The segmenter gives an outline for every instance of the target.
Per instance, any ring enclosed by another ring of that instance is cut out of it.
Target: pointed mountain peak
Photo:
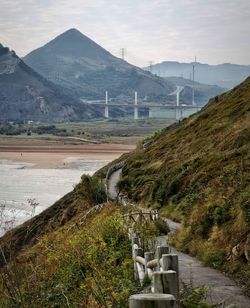
[[[64,57],[70,58],[74,60],[84,58],[91,59],[94,61],[98,61],[98,59],[107,59],[116,58],[111,56],[111,54],[99,45],[76,29],[72,28],[59,35],[49,42],[43,46],[33,51],[24,57],[28,64],[32,66],[30,62],[31,57],[40,57],[41,53],[44,56],[48,56],[52,59],[54,56],[59,57]]]
[[[71,28],[62,33],[62,35],[68,33],[72,34],[77,33],[83,35],[78,29],[74,28]]]
[[[76,28],[72,28],[68,30],[67,30],[61,34],[56,37],[55,39],[69,37],[74,37],[79,39],[82,38],[87,38],[87,36],[86,36],[77,29]]]

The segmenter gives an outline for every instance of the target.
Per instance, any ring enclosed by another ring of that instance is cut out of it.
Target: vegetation
[[[193,285],[192,280],[191,282],[187,284],[183,283],[183,286],[181,290],[180,297],[180,304],[182,308],[209,308],[216,307],[216,305],[212,305],[208,304],[204,301],[206,299],[207,293],[208,291],[206,287],[201,287],[195,288]]]
[[[25,307],[29,306],[35,307],[126,307],[128,303],[128,298],[132,291],[136,292],[137,285],[133,280],[133,271],[131,253],[131,245],[127,235],[124,231],[123,220],[118,210],[111,206],[107,206],[99,213],[95,214],[78,227],[72,228],[70,223],[61,229],[41,237],[37,244],[20,255],[15,261],[10,263],[2,272],[2,278],[0,288],[2,304],[8,307]]]
[[[126,154],[117,161],[126,160],[119,188],[127,193],[130,198],[149,207],[158,208],[163,212],[183,222],[183,226],[174,241],[177,247],[202,259],[204,263],[229,272],[240,278],[250,291],[250,267],[249,263],[250,249],[250,203],[249,177],[250,163],[250,105],[250,77],[242,85],[210,102],[208,106],[196,115],[165,129],[151,137],[149,145],[145,148],[141,145],[131,154]],[[80,183],[69,193],[51,207],[23,224],[8,232],[0,240],[0,264],[1,268],[0,295],[2,307],[83,307],[127,307],[129,294],[140,292],[138,285],[134,282],[130,243],[127,236],[127,232],[120,208],[108,203],[103,207],[96,206],[106,201],[105,189],[102,180],[109,165],[92,177],[83,176]],[[210,307],[202,302],[206,294],[206,288],[195,288],[191,285],[184,285],[181,299],[183,307]],[[135,230],[144,236],[146,248],[152,246],[156,235],[169,231],[162,221],[157,224],[150,224],[146,230]]]
[[[33,133],[40,135],[45,134],[50,134],[60,136],[66,136],[68,135],[66,131],[66,129],[59,129],[54,125],[40,125],[32,126],[34,125],[16,124],[4,124],[0,125],[0,134],[3,135],[15,135],[26,134],[30,135]]]
[[[232,90],[210,101],[208,105],[198,113],[157,133],[146,148],[140,146],[127,157],[119,187],[126,192],[131,199],[143,205],[161,209],[162,213],[183,222],[183,227],[175,239],[175,243],[179,249],[197,256],[207,264],[241,277],[241,282],[246,284],[249,291],[249,277],[250,267],[249,263],[250,237],[250,184],[249,176],[250,166],[250,77],[244,82]]]
[[[106,204],[102,209],[93,206],[104,202],[106,198],[104,186],[100,179],[84,175],[80,183],[71,192],[45,211],[22,225],[8,232],[1,240],[1,266],[0,293],[1,305],[5,307],[127,307],[129,295],[138,291],[138,286],[134,279],[131,252],[131,245],[120,209],[110,204]]]
[[[72,136],[85,139],[98,140],[101,142],[124,143],[131,144],[135,144],[142,139],[148,134],[150,134],[154,131],[172,124],[175,120],[163,119],[141,119],[137,121],[125,119],[110,120],[109,121],[105,120],[84,122],[73,122],[49,124],[40,124],[35,122],[30,124],[22,122],[18,123],[10,122],[11,123],[0,124],[0,135],[15,136],[21,135],[24,137],[29,134],[34,138],[40,139],[55,136],[65,137]],[[78,143],[77,139],[74,139],[74,143]],[[71,142],[68,139],[67,142]]]

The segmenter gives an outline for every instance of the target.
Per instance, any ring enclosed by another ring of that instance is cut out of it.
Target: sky
[[[225,63],[250,64],[250,0],[244,0],[0,0],[0,43],[13,49],[19,56],[23,56],[46,43],[58,35],[71,28],[76,28],[116,56],[120,56],[120,48],[126,48],[125,60],[139,66],[147,66],[150,60],[156,63],[166,61],[193,62],[196,55],[198,62],[213,64]]]

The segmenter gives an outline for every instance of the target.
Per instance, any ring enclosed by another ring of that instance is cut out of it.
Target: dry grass
[[[176,244],[179,248],[198,256],[206,263],[236,273],[242,270],[241,277],[245,277],[246,268],[250,267],[243,252],[239,257],[233,257],[232,250],[236,245],[246,246],[250,231],[250,129],[250,77],[245,82],[234,89],[212,100],[203,110],[180,123],[167,128],[153,138],[152,143],[146,150],[139,146],[128,158],[123,171],[123,178],[130,184],[126,186],[127,192],[132,199],[144,205],[158,206],[162,211],[175,219],[183,221],[183,228],[176,238]]]

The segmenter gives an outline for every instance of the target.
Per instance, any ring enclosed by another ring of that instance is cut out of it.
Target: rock
[[[245,242],[244,249],[244,254],[248,262],[250,262],[250,234],[248,234],[246,244]]]
[[[238,244],[232,248],[232,253],[235,257],[240,258],[244,253],[244,245],[241,243]]]

